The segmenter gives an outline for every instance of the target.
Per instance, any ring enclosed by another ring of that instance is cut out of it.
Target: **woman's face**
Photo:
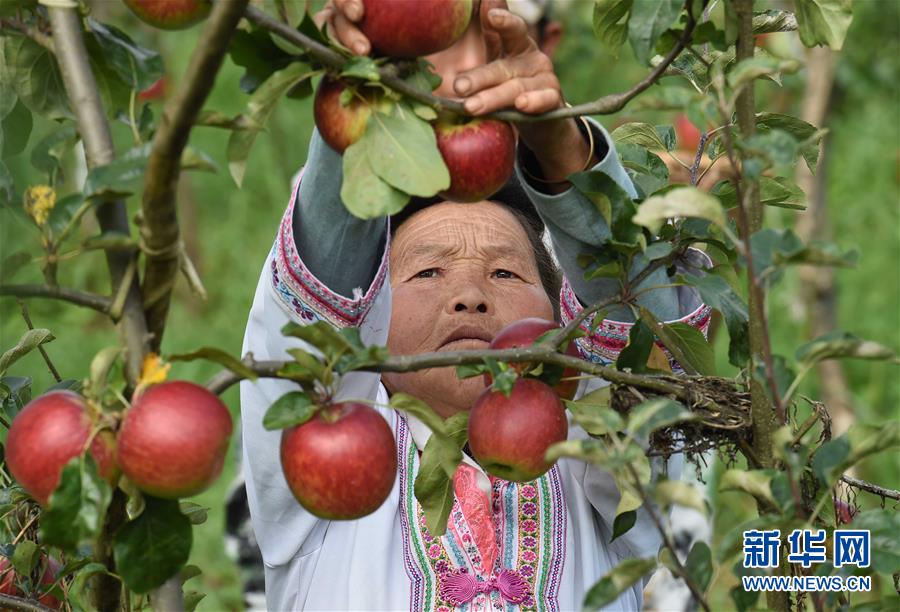
[[[412,216],[396,232],[391,246],[390,265],[392,296],[392,314],[388,342],[390,354],[401,355],[429,352],[485,349],[496,333],[511,322],[528,317],[553,318],[552,305],[542,286],[533,250],[524,229],[516,217],[502,206],[489,202],[466,204],[445,202],[428,207]],[[452,366],[404,374],[385,373],[382,378],[390,392],[405,392],[423,400],[444,417],[469,408],[484,387],[481,376],[459,381]]]

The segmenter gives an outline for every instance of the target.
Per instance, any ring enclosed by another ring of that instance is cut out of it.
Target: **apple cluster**
[[[312,514],[330,520],[347,520],[359,518],[377,510],[388,497],[396,480],[397,454],[395,440],[386,420],[370,406],[355,402],[342,402],[322,407],[306,422],[283,431],[280,450],[281,463],[286,482],[299,503]],[[547,449],[554,443],[564,441],[568,434],[568,422],[561,399],[570,399],[575,393],[577,381],[564,379],[577,376],[577,371],[566,369],[560,383],[553,388],[529,374],[532,364],[516,364],[512,367],[520,374],[508,396],[488,385],[471,408],[468,429],[469,446],[473,456],[486,471],[503,479],[525,482],[538,478],[553,466],[544,459]],[[523,348],[531,345],[547,332],[559,328],[555,322],[530,318],[514,322],[499,332],[489,345],[491,349]],[[566,353],[578,356],[574,344],[570,344]]]
[[[33,400],[17,414],[8,432],[5,458],[13,477],[40,505],[49,506],[53,491],[59,486],[63,467],[72,459],[88,451],[97,466],[99,475],[114,487],[123,473],[139,490],[152,496],[173,499],[195,495],[210,486],[221,473],[232,430],[232,420],[227,408],[218,397],[203,387],[189,382],[172,381],[152,385],[137,393],[125,413],[118,433],[97,427],[98,412],[80,394],[63,390],[52,391]]]
[[[448,200],[459,202],[481,201],[500,189],[513,173],[516,145],[515,133],[508,123],[495,120],[449,115],[443,115],[432,123],[438,148],[449,172],[450,187],[438,195]],[[465,31],[472,17],[472,0],[422,0],[400,3],[389,0],[364,0],[365,12],[360,28],[370,41],[375,54],[399,58],[416,58],[444,50],[456,42]],[[315,124],[326,143],[340,154],[362,137],[380,91],[353,80],[325,75],[317,88],[314,105]]]

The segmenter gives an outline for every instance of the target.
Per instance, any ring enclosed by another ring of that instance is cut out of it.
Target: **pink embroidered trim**
[[[463,513],[464,519],[468,524],[470,535],[478,551],[477,557],[472,560],[476,570],[488,575],[493,570],[495,562],[499,554],[499,549],[495,536],[489,495],[481,490],[478,486],[475,468],[465,463],[460,463],[454,475],[454,490],[457,501]],[[460,541],[465,542],[465,536],[457,534]],[[477,558],[480,562],[475,564]]]
[[[311,273],[300,258],[293,238],[293,212],[302,177],[302,172],[295,185],[289,204],[282,218],[274,248],[271,273],[273,290],[294,320],[300,324],[324,319],[337,327],[359,326],[371,307],[387,276],[390,247],[390,230],[388,224],[384,253],[374,280],[365,293],[359,292],[352,300],[333,292]]]
[[[440,578],[440,585],[439,590],[441,598],[449,602],[455,606],[459,606],[472,600],[477,594],[498,591],[502,599],[510,603],[517,604],[523,602],[530,592],[530,584],[515,571],[507,569],[502,570],[499,574],[485,581],[479,581],[464,568],[443,574]]]

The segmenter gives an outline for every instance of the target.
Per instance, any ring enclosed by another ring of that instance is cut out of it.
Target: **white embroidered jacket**
[[[279,459],[280,432],[265,431],[261,419],[272,402],[295,387],[289,380],[262,379],[241,382],[244,468],[253,527],[265,562],[267,607],[271,610],[449,610],[453,607],[439,598],[438,577],[443,571],[474,567],[472,559],[478,552],[471,542],[461,513],[451,512],[451,528],[439,539],[429,535],[412,487],[418,468],[418,450],[423,448],[430,432],[423,425],[386,408],[378,408],[396,435],[399,473],[391,495],[376,512],[357,521],[323,521],[304,511],[291,494],[282,475]],[[493,479],[492,506],[502,568],[515,570],[529,581],[531,593],[519,607],[503,601],[497,592],[479,594],[461,610],[578,610],[585,593],[596,581],[625,558],[656,556],[661,541],[647,513],[641,508],[634,528],[609,544],[619,494],[611,475],[578,461],[563,459],[548,473],[532,483],[521,484]],[[290,320],[302,324],[324,319],[336,326],[358,326],[364,343],[386,345],[391,304],[391,290],[387,272],[389,239],[373,284],[351,300],[333,293],[306,269],[294,245],[291,224],[296,187],[257,287],[244,339],[243,353],[252,352],[257,359],[289,359],[286,350],[304,345],[299,340],[282,336],[279,329]],[[604,320],[593,335],[578,340],[583,357],[609,364],[627,341],[630,324]],[[384,406],[389,396],[376,373],[351,373],[342,379],[338,398],[369,398]],[[710,311],[706,305],[685,303],[681,312],[691,312],[680,320],[707,331]],[[607,608],[613,610],[640,610],[642,585],[640,581]],[[582,307],[565,281],[560,295],[563,321],[569,321]],[[580,396],[607,383],[598,379],[581,382]],[[571,423],[569,438],[587,437],[582,429]],[[668,470],[681,472],[672,459]]]

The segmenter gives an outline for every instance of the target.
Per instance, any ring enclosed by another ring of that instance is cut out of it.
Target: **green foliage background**
[[[842,247],[860,247],[861,255],[857,270],[837,269],[839,328],[900,350],[900,188],[900,98],[896,84],[900,75],[900,3],[867,1],[854,3],[854,19],[837,68],[837,93],[828,123],[831,159],[827,174],[829,217],[835,241]],[[179,211],[184,240],[210,295],[206,303],[193,296],[180,278],[164,342],[164,354],[185,352],[207,344],[239,354],[245,324],[259,274],[290,194],[290,178],[303,164],[312,127],[311,100],[282,102],[251,154],[242,190],[229,179],[224,153],[228,132],[206,128],[196,128],[191,138],[192,146],[211,155],[220,166],[217,174],[187,173],[180,182]],[[590,28],[590,1],[575,0],[565,18],[566,36],[555,60],[568,100],[580,102],[625,89],[645,73],[625,48],[617,60],[599,50]],[[236,469],[231,460],[214,488],[193,500],[211,508],[208,522],[196,529],[191,562],[204,569],[203,575],[190,581],[186,587],[209,593],[198,610],[241,609],[238,575],[223,548],[223,503]],[[90,356],[117,341],[104,316],[50,301],[30,300],[29,309],[36,326],[50,328],[58,338],[45,348],[64,377],[85,377]],[[875,423],[897,418],[900,392],[895,370],[887,363],[846,361],[846,368],[858,421]],[[156,32],[138,23],[116,2],[95,2],[95,15],[124,29],[141,44],[163,51],[171,86],[176,88],[200,29],[172,33]],[[809,335],[799,312],[797,272],[793,269],[771,294],[769,308],[774,352],[789,356]],[[106,264],[99,251],[60,265],[60,285],[108,294]],[[769,82],[757,86],[760,109],[797,114],[805,77],[803,71],[786,79],[782,89]],[[227,60],[207,107],[232,116],[242,111],[248,97],[237,88],[242,71]],[[0,259],[23,248],[38,253],[37,232],[12,215],[0,211]],[[29,164],[30,149],[53,125],[37,124],[25,152],[6,160],[19,188],[45,180]],[[14,299],[0,299],[0,347],[11,346],[26,328]],[[897,462],[874,460],[861,465],[860,476],[896,489],[900,483]],[[14,366],[10,374],[35,375],[35,395],[53,382],[37,351]],[[203,382],[218,369],[200,361],[174,364],[170,377]],[[727,526],[746,513],[743,498],[734,493],[715,497],[716,516],[728,516]],[[602,121],[610,127],[631,119],[671,124],[674,115],[626,110]],[[768,208],[768,225],[791,227],[796,213]],[[80,190],[83,174],[69,158],[65,193]],[[728,374],[726,334],[720,333],[717,348],[720,372]],[[114,130],[122,152],[131,146],[129,129],[120,122]],[[42,282],[36,265],[18,274],[15,282]],[[239,412],[237,387],[223,397],[237,420]],[[811,375],[801,392],[816,397],[816,379]],[[84,225],[82,238],[97,233],[97,228]],[[874,499],[859,497],[865,507],[874,507]],[[128,203],[132,216],[137,209],[136,197]],[[234,437],[232,458],[241,443]]]

